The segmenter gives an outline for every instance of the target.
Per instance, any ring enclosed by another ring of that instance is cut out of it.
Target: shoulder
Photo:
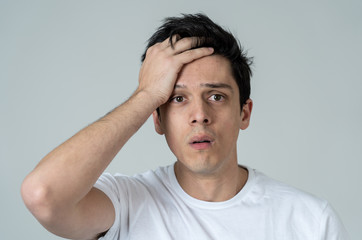
[[[324,199],[318,197],[310,193],[269,177],[266,175],[254,169],[248,169],[250,173],[253,177],[253,186],[250,191],[251,196],[266,204],[269,204],[278,208],[288,210],[292,212],[308,213],[314,217],[319,218],[323,213],[328,206],[328,202]]]
[[[251,186],[249,190],[249,197],[248,201],[253,201],[253,205],[262,210],[264,214],[274,219],[274,222],[282,222],[290,226],[300,234],[308,234],[304,236],[316,236],[319,239],[349,239],[348,234],[337,214],[332,207],[327,201],[312,194],[271,178],[256,170],[248,168],[251,176]],[[308,237],[304,239],[309,239]]]
[[[117,173],[113,175],[109,173],[103,173],[97,181],[94,186],[100,189],[105,192],[110,191],[114,192],[118,194],[127,192],[128,193],[137,193],[135,192],[141,193],[148,189],[154,189],[159,188],[166,184],[167,184],[168,174],[168,170],[170,166],[166,166],[164,167],[160,167],[155,170],[149,170],[149,171],[131,176],[128,176],[123,174]]]

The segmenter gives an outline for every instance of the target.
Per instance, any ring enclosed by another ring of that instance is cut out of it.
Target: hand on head
[[[202,57],[210,55],[213,53],[213,49],[205,47],[194,48],[200,40],[199,38],[193,37],[178,39],[178,35],[174,35],[171,40],[169,38],[148,48],[145,59],[140,70],[139,79],[139,86],[137,91],[147,91],[158,100],[160,106],[168,100],[173,90],[179,73],[184,65]]]

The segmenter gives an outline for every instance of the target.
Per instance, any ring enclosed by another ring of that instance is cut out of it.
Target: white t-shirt
[[[255,170],[248,168],[249,174],[247,182],[241,191],[235,197],[223,202],[208,202],[195,199],[183,191],[176,178],[173,165],[161,168],[131,177],[118,174],[114,176],[106,173],[100,177],[95,186],[104,192],[111,200],[114,206],[116,214],[115,222],[104,237],[99,239],[117,240],[122,239],[155,239],[159,240],[166,239],[216,239],[231,240],[236,239],[259,240],[281,239],[290,240],[319,240],[324,239],[333,240],[337,239],[342,240],[349,239],[343,225],[327,201],[323,200],[274,180]]]

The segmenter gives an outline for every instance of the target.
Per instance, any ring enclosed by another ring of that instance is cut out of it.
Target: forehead
[[[188,87],[205,86],[205,84],[210,84],[218,83],[231,85],[233,88],[237,88],[236,83],[232,74],[230,63],[225,57],[218,55],[211,55],[196,60],[184,66],[179,75],[177,80],[176,85]]]

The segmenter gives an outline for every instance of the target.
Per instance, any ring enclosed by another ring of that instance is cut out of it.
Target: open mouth
[[[203,140],[201,141],[193,141],[192,144],[205,143],[211,143],[211,141],[209,140]]]
[[[213,139],[211,137],[203,135],[204,136],[196,136],[191,139],[190,143],[191,147],[197,150],[205,150],[211,147],[213,142]]]

